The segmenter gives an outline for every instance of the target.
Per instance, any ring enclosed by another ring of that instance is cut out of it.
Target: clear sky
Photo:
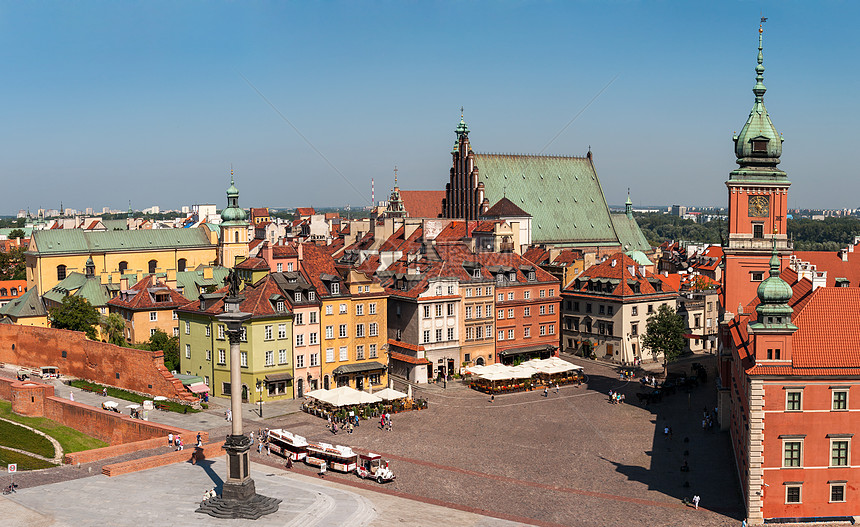
[[[785,137],[781,168],[789,173],[791,207],[860,207],[856,152],[860,114],[860,32],[856,31],[860,2],[752,1],[622,1],[603,2],[547,1],[272,2],[158,1],[0,2],[2,182],[0,213],[13,213],[22,208],[93,207],[174,207],[195,203],[224,203],[232,163],[242,206],[368,205],[371,177],[376,179],[376,200],[386,198],[396,164],[403,189],[443,189],[448,177],[454,133],[462,104],[475,151],[585,155],[590,144],[608,202],[622,204],[629,186],[635,204],[725,205],[727,175],[736,165],[730,136],[743,125],[752,106],[758,22],[764,11],[765,102],[776,127]],[[300,133],[277,114],[273,104]]]

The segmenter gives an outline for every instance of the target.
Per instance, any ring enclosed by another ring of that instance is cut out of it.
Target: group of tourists
[[[620,404],[624,403],[625,399],[625,395],[617,391],[609,390],[609,402],[612,404]]]

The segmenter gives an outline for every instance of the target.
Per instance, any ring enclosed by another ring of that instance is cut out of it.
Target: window
[[[545,296],[545,290],[541,289],[540,291],[539,289],[539,296],[540,298],[544,298]]]
[[[314,332],[310,332],[312,333],[309,333],[309,343],[310,345],[314,345],[318,343],[318,333]]]
[[[300,291],[296,291],[294,294],[294,302],[297,303],[301,303],[301,293]]]
[[[309,364],[311,367],[318,366],[319,364],[319,354],[315,353],[311,353],[309,356]]]
[[[268,366],[273,366],[274,364],[274,351],[270,350],[265,352],[265,365]]]
[[[372,385],[379,385],[381,382],[381,377],[379,373],[374,373],[369,375],[369,380]]]
[[[841,466],[849,466],[849,439],[831,439],[831,461],[830,466],[834,467]]]
[[[303,368],[304,366],[304,355],[296,355],[296,368]],[[286,350],[281,350],[281,351],[284,355],[284,359],[282,359],[282,362],[285,362],[286,354]]]
[[[325,309],[326,315],[332,315],[333,313],[333,306],[331,305],[326,305]]]
[[[185,357],[186,359],[190,359],[191,357],[191,346],[190,344],[186,344],[185,347]]]
[[[273,326],[271,325],[266,325],[264,329],[264,336],[265,340],[271,340],[273,337]]]
[[[365,325],[363,324],[357,324],[356,327],[356,336],[357,338],[361,338],[365,336]]]
[[[509,292],[507,297],[509,301],[510,300],[514,300],[514,292]]]
[[[475,335],[476,339],[482,339],[483,337],[483,328],[480,326],[476,326],[475,329]]]
[[[554,324],[550,324],[548,327],[549,329],[549,333],[550,335],[554,335],[555,333],[555,326]],[[612,335],[612,326],[610,323],[609,328],[609,334]]]
[[[356,310],[356,315],[360,316],[363,315],[364,315],[364,304],[356,304],[355,308]]]
[[[472,318],[472,306],[466,306],[465,309],[465,319],[468,320]]]
[[[152,321],[157,321],[157,312],[155,311],[153,311],[149,313],[149,320]]]
[[[309,314],[309,324],[315,324],[318,322],[317,319],[317,312],[312,310]]]
[[[497,301],[501,302],[504,301],[504,293],[498,293],[497,297]]]
[[[448,288],[448,295],[453,295],[454,293],[454,289],[455,289],[453,285],[449,285]]]
[[[493,332],[493,325],[490,324],[485,326],[485,335],[487,339],[488,339],[492,338]]]
[[[546,326],[542,325],[539,328],[539,332],[540,336],[545,336],[546,334]]]
[[[845,502],[845,487],[846,483],[842,482],[838,483],[831,483],[830,502]]]
[[[514,339],[514,335],[515,335],[514,329],[509,329],[508,332],[508,340],[510,340]]]
[[[500,330],[498,331],[497,340],[502,341],[504,340],[504,330]]]
[[[751,275],[751,281],[754,282],[759,282],[763,281],[763,272],[752,272]]]
[[[315,301],[315,291],[308,291],[308,300],[311,302]],[[311,323],[313,323],[312,321]]]
[[[430,331],[428,330],[424,330],[423,333],[422,338],[423,336],[423,343],[429,343],[430,341]]]
[[[296,313],[294,318],[295,324],[299,325],[303,325],[304,324],[303,319],[303,313]]]
[[[340,324],[339,327],[339,338],[346,338],[347,336],[347,325],[345,324]]]
[[[497,318],[501,320],[504,319],[504,311],[503,309],[499,309],[498,312],[498,316]]]
[[[523,293],[523,298],[526,299],[530,299],[530,290],[525,290]]]
[[[278,329],[278,339],[282,339],[286,338],[286,324],[279,324]]]
[[[288,272],[292,272],[294,270],[292,262],[288,262],[287,265],[287,270]]]
[[[178,327],[174,327],[173,330],[173,336],[175,337],[179,337],[179,329]]]
[[[209,386],[210,380],[209,376],[204,376],[204,382],[206,386]]]
[[[549,314],[554,314],[555,310],[554,308],[555,304],[549,304],[548,309]],[[611,316],[612,312],[612,306],[609,306],[609,313]]]
[[[365,358],[364,353],[364,346],[359,344],[356,348],[356,360],[362,360]]]
[[[153,259],[148,262],[148,267],[150,275],[151,274],[155,273],[157,268],[157,261]]]
[[[759,223],[755,223],[754,225],[753,223],[753,237],[756,238],[763,238],[763,228],[764,228],[763,224]]]
[[[222,394],[225,395],[230,395],[231,393],[231,383],[227,382],[223,382],[222,385]]]
[[[793,441],[784,441],[783,447],[784,455],[783,467],[800,467],[802,460],[801,456],[802,454],[802,441]]]
[[[339,361],[347,361],[348,359],[348,348],[345,346],[341,346],[339,349]]]
[[[241,353],[240,351],[240,366],[243,367],[248,367],[247,352],[242,351]]]
[[[631,336],[638,336],[638,325],[637,323],[633,323],[632,325],[631,323]]]
[[[438,342],[442,341],[442,329],[436,329],[435,333],[435,337],[436,337],[435,341]]]
[[[437,317],[441,317],[442,315],[442,304],[436,304],[435,307],[435,316]]]
[[[330,339],[334,338],[333,335],[333,327],[332,325],[328,325],[325,329],[325,337],[326,339]]]
[[[466,291],[465,296],[466,298],[470,298],[474,295],[472,295],[473,291],[471,288],[467,288]]]
[[[221,365],[225,365],[226,363],[226,350],[222,349],[218,349],[218,364]]]
[[[631,311],[632,316],[637,316],[638,314],[638,306],[632,306]]]
[[[332,295],[338,295],[339,293],[339,283],[335,282],[331,283],[330,291]]]
[[[120,261],[118,265],[118,270],[120,274],[124,274],[128,267],[128,265],[127,261]]]
[[[152,337],[157,331],[157,329],[155,328],[151,328],[150,331],[150,337]]]
[[[368,306],[368,311],[370,315],[375,315],[377,311],[376,310],[377,304],[375,303],[370,303]]]
[[[592,304],[590,303],[586,303],[586,313],[592,313]]]
[[[219,339],[223,340],[225,337],[225,326],[223,325],[219,325],[217,329],[218,329],[218,339]]]
[[[369,323],[369,335],[370,337],[374,337],[378,336],[378,323]]]
[[[334,362],[334,348],[327,348],[326,351],[326,362],[329,363]]]
[[[206,337],[210,337],[211,335],[211,327],[207,325],[206,327],[205,325],[205,335]]]
[[[302,334],[297,334],[296,337],[296,346],[304,346],[304,335]]]
[[[448,305],[447,303],[447,316],[454,316],[454,305],[453,303],[449,303]]]
[[[372,343],[369,347],[369,358],[374,359],[372,358],[377,358],[377,345]]]
[[[653,314],[654,312],[654,305],[652,304],[648,304],[647,309],[647,313],[649,314]]]
[[[540,305],[539,308],[539,314],[541,315],[545,315],[546,313],[546,306],[544,305]]]
[[[797,485],[791,485],[786,487],[786,503],[801,503],[801,486]]]
[[[524,328],[524,338],[529,338],[530,336],[530,328],[531,327],[527,326],[525,327]]]
[[[339,314],[346,314],[347,312],[347,304],[340,304],[339,307]]]
[[[530,317],[530,307],[524,307],[523,310],[523,315],[526,317]]]
[[[447,331],[447,339],[450,340],[454,340],[454,328],[448,328]]]
[[[848,390],[838,390],[832,392],[832,410],[847,410],[848,408],[847,402],[848,402]]]
[[[283,270],[283,264],[281,263],[277,263],[276,266],[276,271],[278,272],[282,272]]]
[[[430,318],[430,306],[428,305],[424,305],[423,308],[423,318]]]
[[[786,396],[786,411],[802,411],[802,391],[787,391]]]
[[[247,342],[247,328],[243,326],[243,327],[240,328],[240,340],[243,342]]]
[[[191,326],[189,321],[186,321],[185,324],[185,333],[186,335],[190,335],[190,331]]]

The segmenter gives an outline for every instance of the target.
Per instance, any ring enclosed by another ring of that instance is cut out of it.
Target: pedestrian
[[[667,441],[669,439],[670,433],[670,429],[667,425],[665,428],[664,426],[664,437]]]
[[[743,519],[742,522],[741,527],[747,527],[747,523],[746,519]]]
[[[609,393],[610,402],[614,404],[614,393],[610,388]]]
[[[267,456],[270,456],[270,444],[267,442],[266,444]]]
[[[70,392],[69,397],[70,401],[74,402],[74,393],[72,392]]]
[[[392,421],[390,415],[387,422],[387,431],[392,431]]]
[[[326,463],[327,462],[323,461],[320,466],[319,476],[322,478],[326,477],[325,476],[327,467],[326,468]]]
[[[548,397],[548,387],[545,386],[544,391],[544,397]]]
[[[199,431],[196,438],[197,440],[197,446],[200,447],[202,446],[202,436],[200,432]]]
[[[707,430],[707,421],[708,420],[704,419],[702,421],[702,430],[705,431]]]
[[[257,449],[258,450],[258,454],[260,454],[262,453],[262,449],[263,445],[261,441],[260,443],[259,441]]]
[[[337,422],[336,421],[332,423],[332,432],[335,436],[337,434],[338,430]]]
[[[102,391],[102,394],[105,398],[107,395],[107,389],[105,386]]]
[[[493,403],[494,401],[494,394],[491,394],[490,402]]]
[[[385,414],[382,414],[380,418],[380,429],[384,429],[385,427],[385,420],[386,422]]]
[[[328,423],[327,427],[330,429],[332,428],[332,425],[333,423],[331,415],[328,415],[327,418]]]
[[[168,437],[168,442],[169,446],[173,447],[174,438],[173,434],[169,432]]]
[[[555,392],[558,396],[559,392],[559,385],[557,382],[555,385]]]
[[[347,430],[350,435],[353,433],[354,426],[353,422],[349,421]]]
[[[620,398],[620,402],[623,403],[624,403],[626,398],[626,394],[621,394]]]
[[[694,495],[692,500],[694,505],[694,509],[698,509],[699,504],[700,500],[700,496],[696,495]]]
[[[292,469],[293,466],[292,457],[291,455],[288,455],[286,460],[286,464],[285,465],[287,469]]]
[[[253,445],[254,443],[254,433],[252,430],[249,435],[250,439],[250,444]]]

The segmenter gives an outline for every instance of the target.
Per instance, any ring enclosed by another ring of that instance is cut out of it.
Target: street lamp
[[[224,447],[227,453],[227,478],[222,487],[222,495],[206,500],[196,511],[218,518],[229,518],[258,519],[262,516],[279,511],[280,499],[262,496],[256,493],[254,481],[249,473],[250,461],[249,456],[250,440],[244,433],[242,427],[240,353],[240,342],[243,323],[251,318],[251,314],[240,311],[239,307],[244,297],[239,295],[239,277],[233,269],[228,276],[229,293],[224,300],[224,312],[216,316],[217,320],[225,324],[230,347],[230,382],[232,421],[231,434],[227,436]]]
[[[263,402],[262,398],[263,392],[262,388],[263,386],[263,382],[259,379],[257,379],[256,383],[256,387],[259,394],[259,415],[262,420],[263,416],[262,403]]]

